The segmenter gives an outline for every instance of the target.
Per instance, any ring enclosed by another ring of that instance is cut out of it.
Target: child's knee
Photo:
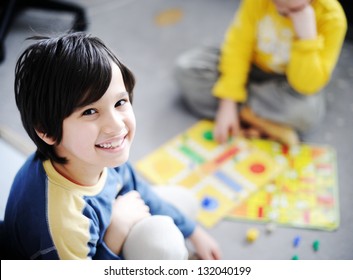
[[[313,129],[320,123],[321,119],[317,118],[309,117],[304,117],[302,115],[296,123],[296,127],[295,127],[298,132],[302,134],[306,134],[307,133]]]
[[[205,91],[210,92],[214,84],[217,80],[219,75],[218,68],[218,55],[214,49],[210,48],[201,48],[199,49],[194,49],[183,54],[176,60],[175,67],[175,74],[176,80],[178,84],[182,91],[182,94],[193,94],[194,90],[202,93]]]
[[[188,255],[188,251],[186,247],[184,237],[171,218],[167,216],[154,215],[142,220],[135,225],[131,230],[123,246],[123,255],[125,259],[136,260],[136,259],[175,260],[180,260],[187,259]]]
[[[322,106],[316,106],[312,108],[310,108],[305,112],[298,114],[297,115],[294,122],[296,124],[295,127],[297,129],[299,133],[304,134],[312,130],[322,122],[324,118],[326,113],[326,109],[324,105],[325,104],[319,104]]]

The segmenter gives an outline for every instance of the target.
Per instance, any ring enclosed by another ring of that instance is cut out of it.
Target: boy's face
[[[290,14],[291,13],[299,12],[299,11],[303,10],[306,6],[310,4],[311,0],[273,0],[273,2],[275,5],[277,9],[277,10],[280,14],[285,16]]]
[[[58,171],[66,173],[66,169],[69,173],[80,171],[101,172],[103,167],[115,167],[124,163],[128,160],[130,147],[132,143],[135,133],[135,118],[128,94],[126,90],[120,69],[116,64],[112,64],[112,79],[108,89],[102,97],[96,102],[78,109],[63,121],[63,137],[61,143],[55,147],[59,156],[66,157],[69,162],[64,166],[59,166]],[[80,174],[80,172],[76,172],[75,174]]]

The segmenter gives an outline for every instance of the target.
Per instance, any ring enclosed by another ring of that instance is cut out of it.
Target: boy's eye
[[[122,99],[118,101],[115,105],[115,107],[122,106],[128,102],[128,100],[126,99]]]
[[[96,110],[91,108],[92,109],[88,109],[84,111],[82,115],[92,115],[96,113]]]

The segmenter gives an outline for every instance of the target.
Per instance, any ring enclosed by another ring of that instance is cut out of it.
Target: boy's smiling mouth
[[[115,138],[114,141],[112,138],[112,140],[97,144],[95,146],[99,148],[108,149],[114,149],[119,147],[123,144],[126,137],[126,135],[122,136],[124,137]]]

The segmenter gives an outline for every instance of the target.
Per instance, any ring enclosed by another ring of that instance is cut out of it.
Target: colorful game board
[[[263,151],[273,156],[281,155],[285,156],[288,163],[286,169],[272,182],[260,189],[240,205],[231,211],[229,217],[239,219],[243,219],[266,222],[272,221],[279,224],[307,228],[312,228],[326,230],[335,230],[339,225],[339,216],[338,189],[336,175],[336,156],[335,151],[331,147],[325,146],[303,144],[288,149],[275,142],[262,140],[252,140],[252,145]]]
[[[336,228],[339,224],[335,156],[334,150],[329,147],[315,146],[304,144],[289,149],[275,142],[266,140],[251,140],[240,138],[231,139],[224,145],[217,144],[212,137],[213,122],[207,121],[200,121],[183,133],[179,135],[136,163],[136,167],[139,172],[152,183],[158,185],[179,185],[188,188],[195,193],[199,200],[201,209],[198,219],[205,227],[213,227],[221,218],[236,219],[245,219],[254,221],[267,222],[272,221],[284,225],[332,230]]]
[[[200,202],[201,210],[198,219],[205,227],[211,227],[226,215],[252,193],[271,181],[284,169],[285,158],[280,155],[274,157],[252,146],[244,139],[231,140],[226,145],[219,145],[212,138],[213,123],[209,121],[201,121],[184,133],[176,137],[149,155],[137,162],[136,167],[145,178],[157,185],[181,185],[194,191]]]

